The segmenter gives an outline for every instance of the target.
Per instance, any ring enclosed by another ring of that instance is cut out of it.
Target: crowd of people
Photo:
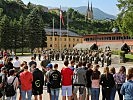
[[[117,93],[118,91],[119,100],[133,100],[133,67],[129,69],[127,75],[126,74],[126,68],[122,65],[117,73],[114,67],[104,67],[104,71],[102,72],[99,71],[100,65],[96,64],[94,64],[84,61],[80,61],[76,62],[76,61],[72,59],[73,60],[64,59],[64,64],[61,69],[61,72],[58,68],[59,64],[52,64],[47,55],[45,55],[43,60],[41,61],[40,65],[37,65],[37,63],[35,59],[35,57],[31,57],[31,61],[24,61],[20,64],[19,57],[15,57],[15,61],[14,59],[6,56],[4,58],[0,56],[0,67],[1,71],[0,76],[0,99],[5,100],[5,98],[8,100],[17,100],[17,96],[19,95],[19,100],[27,100],[25,99],[31,100],[33,94],[33,96],[34,100],[42,100],[43,90],[43,89],[46,84],[47,90],[48,95],[49,93],[49,100],[59,100],[59,95],[61,89],[62,95],[62,100],[67,100],[65,99],[72,100],[99,100],[100,90],[101,87],[102,99],[103,100],[115,100],[116,91]],[[10,92],[11,90],[7,91],[6,87],[8,83],[13,84],[13,86],[15,91],[16,91],[14,95]],[[41,69],[37,67],[41,65]],[[123,97],[124,94],[124,99]]]

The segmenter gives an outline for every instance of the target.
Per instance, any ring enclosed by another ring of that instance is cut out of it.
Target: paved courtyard
[[[133,65],[128,63],[120,63],[118,62],[120,61],[116,60],[117,61],[110,66],[112,66],[116,68],[116,72],[118,72],[120,66],[125,66],[126,68],[127,69],[131,67],[133,67]],[[32,56],[20,56],[20,61],[23,62],[21,61],[25,61],[29,62],[31,57]],[[61,61],[52,61],[52,64],[56,64],[55,63],[59,64],[59,69],[60,71],[63,66],[63,62]],[[44,99],[48,100],[49,100],[49,99],[48,95],[46,91],[46,87],[44,87],[43,100],[46,100]],[[39,68],[41,69],[40,64],[41,60],[40,62],[37,57],[36,61]],[[116,96],[115,100],[119,100],[118,95],[116,92]],[[61,98],[61,92],[60,90],[59,100],[63,100]],[[100,93],[100,100],[102,100],[101,90]],[[102,72],[101,73],[103,72],[103,68],[98,69]],[[118,59],[114,57],[114,59],[113,60]],[[18,100],[18,96],[17,99]],[[99,62],[99,64],[100,64],[100,63]]]

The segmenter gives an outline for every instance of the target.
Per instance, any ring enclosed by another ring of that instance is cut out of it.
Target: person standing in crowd
[[[86,61],[83,61],[82,68],[87,71],[88,69],[86,65]],[[83,100],[86,100],[86,84],[85,87],[83,94]]]
[[[12,69],[13,69],[13,62],[12,64],[13,58],[8,58],[6,63],[5,66],[7,68],[8,74],[9,76],[9,70]]]
[[[46,54],[40,64],[44,73],[44,75],[45,75],[47,71],[46,66],[52,61],[49,61],[47,56]]]
[[[75,69],[74,72],[73,82],[74,86],[74,94],[77,95],[77,91],[79,90],[79,100],[83,100],[83,95],[85,90],[86,82],[86,71],[83,67],[82,69],[82,62],[79,62],[78,64],[78,68]]]
[[[0,67],[1,69],[4,65],[3,58],[4,57],[0,56]]]
[[[86,84],[87,88],[87,100],[89,100],[89,96],[91,92],[89,91],[91,91],[91,87],[92,83],[91,78],[93,70],[92,69],[93,65],[90,63],[87,64],[88,69],[86,73],[87,85]]]
[[[38,60],[41,61],[41,50],[38,50]]]
[[[31,57],[31,62],[30,60],[29,65],[30,69],[33,64],[36,66],[37,66],[37,64],[34,57]]]
[[[95,66],[92,73],[92,80],[91,93],[91,100],[99,100],[100,88],[100,83],[99,85],[100,77],[100,71],[98,71],[98,70],[100,66],[99,65],[95,65]]]
[[[111,90],[110,100],[115,100],[116,88],[115,84],[114,86]],[[110,69],[110,73],[114,76],[116,72],[114,67],[111,67]]]
[[[34,100],[38,100],[38,96],[39,96],[39,100],[42,100],[43,89],[44,81],[44,76],[42,71],[37,68],[36,69],[36,65],[34,63],[31,67],[32,72],[33,76],[32,89],[32,93],[34,96]]]
[[[51,92],[51,100],[58,100],[59,94],[59,90],[61,86],[61,73],[57,70],[58,68],[58,64],[55,64],[54,66],[54,70],[51,71],[49,75],[49,79]]]
[[[111,90],[114,86],[115,84],[115,82],[112,74],[109,73],[109,68],[107,67],[104,68],[104,73],[102,74],[100,79],[100,83],[102,86],[102,100],[110,100]]]
[[[121,94],[124,95],[124,100],[133,100],[133,67],[128,69],[127,82],[123,83],[123,84],[120,91]]]
[[[34,63],[35,66],[37,66],[37,64],[34,57],[31,57],[31,61],[29,63],[30,70],[31,72],[31,67]]]
[[[15,58],[15,62],[14,60],[13,65],[16,71],[19,71],[20,69],[20,64],[21,66],[19,59],[20,58],[16,56]]]
[[[74,71],[75,67],[74,69],[75,62],[76,61],[72,60],[71,59],[69,68],[73,71]],[[73,94],[73,90],[74,86],[72,83],[72,94]],[[72,98],[70,99],[74,100],[74,95],[72,95]],[[73,84],[73,79],[72,82]]]
[[[74,71],[74,68],[75,62],[76,61],[72,60],[71,59],[69,68],[73,71]]]
[[[2,100],[5,100],[5,87],[7,80],[7,76],[6,78],[7,72],[7,68],[6,67],[2,67],[1,69],[0,78],[0,96]]]
[[[22,100],[26,100],[26,92],[27,94],[28,100],[31,100],[32,92],[32,87],[33,77],[32,73],[28,71],[28,66],[24,66],[24,72],[20,73],[20,77],[21,87],[21,92]]]
[[[116,89],[118,93],[119,97],[120,100],[123,100],[123,96],[120,92],[121,87],[124,82],[125,82],[126,78],[126,68],[123,66],[121,66],[118,73],[114,74],[114,78],[116,86]]]
[[[22,100],[21,91],[21,84],[20,77],[20,73],[24,72],[24,66],[27,66],[27,62],[25,61],[23,61],[21,65],[21,67],[20,72],[19,70],[16,74],[16,78],[17,76],[19,81],[19,87],[18,85],[19,90],[20,94],[19,92],[20,96],[19,94],[19,100]]]
[[[66,100],[66,92],[67,94],[68,100],[71,100],[72,92],[72,80],[73,72],[68,66],[69,62],[68,61],[64,61],[64,65],[66,65],[62,68],[61,72],[62,82],[62,100]]]
[[[47,93],[49,93],[49,96],[50,100],[51,100],[51,94],[50,85],[51,85],[49,81],[49,77],[50,73],[53,69],[53,66],[50,62],[47,66],[46,78],[47,84]]]
[[[10,69],[9,71],[9,75],[10,75],[7,80],[7,83],[12,83],[13,82],[14,89],[16,92],[16,94],[15,95],[11,97],[7,97],[7,100],[16,100],[17,93],[17,89],[19,85],[19,83],[18,79],[15,75],[15,70],[14,69]],[[13,81],[14,79],[14,83]]]

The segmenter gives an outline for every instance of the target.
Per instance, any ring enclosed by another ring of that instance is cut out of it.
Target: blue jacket
[[[124,100],[133,100],[133,81],[131,80],[130,80],[126,82],[122,85],[121,90],[122,91],[120,91],[123,96],[124,94]]]

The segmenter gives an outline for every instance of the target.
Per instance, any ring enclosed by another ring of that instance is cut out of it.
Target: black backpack
[[[15,77],[12,82],[13,83],[7,83],[5,89],[5,93],[7,97],[11,97],[15,95],[16,94],[16,90],[14,89],[14,85],[13,84],[16,77]]]

